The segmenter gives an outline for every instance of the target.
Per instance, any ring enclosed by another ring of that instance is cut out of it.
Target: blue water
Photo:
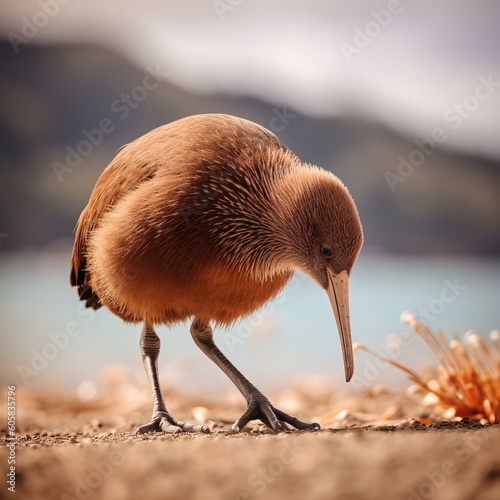
[[[2,363],[0,369],[1,384],[58,385],[74,388],[86,379],[95,379],[102,368],[110,364],[123,364],[143,376],[138,344],[141,326],[127,325],[103,308],[96,313],[82,308],[75,290],[69,287],[68,276],[70,250],[66,247],[50,253],[0,253],[0,314]],[[409,310],[426,315],[431,326],[462,335],[471,328],[487,336],[491,330],[500,329],[500,260],[406,258],[361,254],[351,276],[351,315],[353,339],[381,352],[388,334],[411,331],[400,323],[401,312]],[[326,293],[305,276],[295,278],[278,299],[252,316],[241,321],[227,332],[217,332],[215,338],[220,347],[251,381],[265,389],[277,389],[306,374],[321,374],[343,385],[343,366],[336,325]],[[176,384],[189,390],[215,392],[229,389],[230,383],[195,346],[190,336],[187,324],[158,329],[163,342],[159,366],[168,370]],[[400,361],[416,366],[433,358],[420,340],[416,339],[401,354]],[[33,356],[45,351],[43,364],[23,379],[19,373],[20,367],[32,367]],[[66,329],[72,335],[63,347],[56,349],[46,346],[53,343],[53,336]],[[387,382],[402,376],[391,368],[375,382]],[[356,356],[356,375],[363,374],[366,358]]]

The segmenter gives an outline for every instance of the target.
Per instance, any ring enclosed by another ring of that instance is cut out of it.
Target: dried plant
[[[421,336],[436,355],[440,362],[436,372],[436,378],[426,381],[423,376],[395,361],[372,351],[362,344],[357,344],[356,349],[364,350],[405,372],[416,385],[413,390],[424,394],[423,404],[432,407],[437,414],[445,418],[466,417],[479,422],[500,423],[500,330],[491,331],[489,343],[475,332],[467,332],[462,341],[456,334],[450,342],[441,331],[434,331],[412,313],[406,312],[401,317],[402,323],[410,325],[414,332]]]

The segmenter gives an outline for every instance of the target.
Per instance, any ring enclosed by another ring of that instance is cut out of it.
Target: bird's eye
[[[329,258],[331,258],[333,255],[333,251],[331,247],[326,246],[324,247],[323,247],[321,251],[323,256]]]

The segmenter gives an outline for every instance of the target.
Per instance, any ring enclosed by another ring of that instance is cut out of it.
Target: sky
[[[500,33],[498,27],[500,4],[492,1],[441,2],[401,0],[355,2],[316,0],[311,1],[183,0],[100,1],[92,0],[26,0],[0,5],[0,31],[19,54],[29,44],[75,43],[80,42],[101,44],[116,50],[146,72],[156,71],[172,83],[199,92],[252,96],[284,105],[315,117],[354,116],[383,124],[412,138],[438,143],[445,148],[498,160],[500,156],[498,134],[500,119]]]

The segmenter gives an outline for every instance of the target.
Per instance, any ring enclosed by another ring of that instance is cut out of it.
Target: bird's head
[[[345,374],[347,382],[351,379],[354,368],[349,309],[349,278],[351,270],[362,246],[363,236],[360,220],[353,199],[341,181],[332,174],[316,167],[310,166],[291,178],[287,187],[289,204],[284,208],[284,216],[288,219],[289,227],[287,232],[290,251],[289,258],[294,269],[304,272],[314,279],[327,293],[332,306],[339,332],[344,361]]]

